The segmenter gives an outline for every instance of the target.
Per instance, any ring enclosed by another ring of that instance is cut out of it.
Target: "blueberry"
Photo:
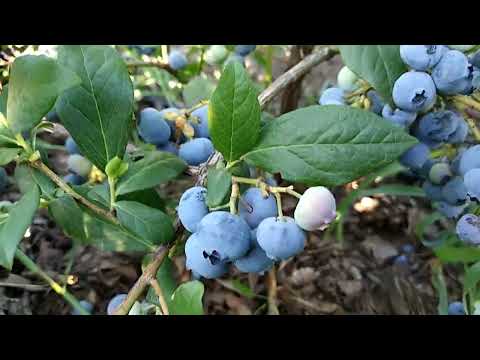
[[[185,55],[181,51],[177,50],[173,50],[169,53],[168,60],[169,64],[172,69],[175,70],[180,70],[186,67],[188,63],[188,61]]]
[[[248,224],[252,229],[257,227],[265,218],[269,217],[276,216],[278,211],[275,197],[270,193],[265,199],[260,189],[251,187],[241,197],[238,208],[239,214]]]
[[[79,148],[71,136],[70,136],[66,139],[65,143],[65,147],[68,153],[71,154],[80,154]]]
[[[246,56],[252,52],[256,49],[256,45],[236,45],[235,48],[235,53],[241,56]]]
[[[111,299],[107,307],[107,314],[109,315],[113,315],[113,314],[119,306],[123,303],[127,296],[127,294],[118,294]]]
[[[456,113],[451,111],[438,111],[429,113],[422,117],[420,119],[416,127],[413,132],[416,137],[421,141],[434,148],[439,146],[444,142],[457,142],[461,139],[463,141],[467,134],[468,128],[463,129],[458,127],[465,123],[463,118]]]
[[[472,49],[477,45],[448,45],[449,48],[455,50],[464,52]]]
[[[201,220],[207,215],[209,210],[206,204],[207,189],[203,187],[197,186],[187,189],[182,195],[180,199],[178,208],[177,210],[179,218],[182,224],[189,232],[194,233],[197,229],[197,227]]]
[[[393,262],[394,265],[403,267],[408,266],[409,261],[408,260],[407,256],[403,255],[400,255],[396,257]]]
[[[433,165],[430,170],[429,174],[429,178],[432,183],[436,185],[443,185],[447,183],[452,177],[453,175],[450,168],[449,164],[447,163],[440,162]]]
[[[456,206],[464,204],[467,199],[467,189],[462,178],[458,176],[453,178],[444,185],[442,189],[442,194],[446,202],[452,205]]]
[[[336,218],[336,202],[332,193],[327,188],[320,186],[308,188],[301,197],[295,209],[294,216],[296,224],[301,228],[308,231],[323,230]]]
[[[457,153],[453,160],[451,162],[451,169],[454,174],[459,175],[460,173],[460,168],[459,170],[460,165],[460,161],[463,154],[466,150],[465,146],[457,149]]]
[[[358,87],[358,83],[359,77],[352,71],[346,66],[345,66],[338,72],[337,77],[337,83],[338,87],[345,91],[350,92],[355,91]]]
[[[468,244],[475,245],[480,245],[480,219],[476,215],[472,214],[464,214],[458,221],[456,225],[456,232],[459,238],[464,242]]]
[[[422,143],[418,143],[408,150],[401,156],[400,161],[401,164],[415,171],[419,171],[428,159],[430,155],[430,150],[428,146]]]
[[[442,186],[435,185],[433,184],[429,181],[425,181],[422,187],[427,197],[428,198],[432,201],[444,201],[443,195],[442,192]]]
[[[330,87],[332,88],[327,88],[322,94],[319,100],[319,104],[322,105],[345,105],[344,94],[345,96],[344,90],[341,89],[336,87]]]
[[[432,76],[439,93],[446,95],[465,94],[469,94],[472,90],[472,83],[471,85],[473,67],[469,64],[468,59],[461,51],[451,50],[444,55],[440,61],[434,68],[432,72]]]
[[[454,302],[453,302],[448,305],[448,315],[466,315],[463,303],[458,301]]]
[[[280,218],[276,217],[267,218],[261,222],[257,229],[257,240],[259,245],[272,260],[285,260],[300,253],[304,248],[306,240],[306,236],[302,229],[296,224],[294,219],[289,217],[284,217]]]
[[[79,301],[79,302],[83,309],[89,313],[91,313],[93,309],[93,304],[90,303],[90,302],[83,300]],[[81,315],[79,311],[80,310],[74,309],[73,310],[71,313],[73,315]]]
[[[458,125],[455,131],[448,137],[447,142],[447,143],[454,144],[460,144],[464,143],[468,135],[468,131],[469,129],[468,125],[465,120],[461,117],[460,116]]]
[[[214,148],[212,143],[209,139],[205,138],[195,138],[181,145],[179,149],[179,157],[181,158],[190,165],[196,166],[207,161],[210,156],[214,153]]]
[[[67,163],[69,171],[70,171],[80,176],[84,177],[88,177],[92,168],[92,165],[90,161],[84,157],[78,154],[73,154],[68,157]]]
[[[382,110],[382,117],[389,121],[395,125],[405,128],[409,128],[411,124],[416,120],[417,114],[413,112],[409,112],[398,109],[393,110],[387,103]]]
[[[371,111],[378,115],[382,115],[382,111],[385,104],[379,94],[374,90],[369,90],[366,95],[370,101],[371,104],[370,109]]]
[[[439,201],[441,202],[436,203],[437,210],[446,217],[449,218],[456,218],[462,214],[465,209],[466,205],[461,205],[457,206],[451,205],[448,203],[444,201]]]
[[[206,51],[205,56],[205,60],[208,64],[213,65],[221,63],[227,56],[228,52],[227,48],[223,45],[213,45]]]
[[[469,62],[475,67],[480,68],[480,50],[478,50],[470,57]]]
[[[410,254],[414,253],[415,249],[416,248],[412,245],[410,244],[406,244],[401,247],[401,251],[405,254]]]
[[[400,55],[404,63],[415,70],[421,71],[425,71],[430,69],[438,63],[442,57],[448,50],[444,45],[400,45]]]
[[[245,220],[238,216],[224,211],[216,211],[210,213],[203,218],[198,225],[196,233],[201,235],[203,250],[209,256],[217,257],[223,261],[233,261],[241,257],[245,256],[250,248],[251,236],[251,231]]]
[[[196,278],[203,277],[209,279],[217,278],[226,274],[228,270],[228,265],[226,261],[221,260],[215,250],[210,253],[206,253],[204,245],[209,242],[205,234],[195,233],[190,236],[185,244],[186,268],[192,271],[192,275]]]
[[[393,100],[396,106],[404,111],[413,112],[420,112],[428,110],[434,105],[436,98],[436,89],[433,81],[429,74],[423,72],[411,71],[403,74],[395,81],[392,94]]]
[[[64,177],[64,181],[68,184],[76,185],[80,185],[84,184],[87,180],[87,179],[83,177],[76,174],[69,174]]]
[[[475,67],[472,76],[472,87],[476,90],[480,89],[480,69]]]
[[[470,170],[474,168],[480,168],[480,145],[476,145],[467,149],[461,156],[458,168],[460,175],[464,175]]]
[[[232,62],[236,62],[244,66],[244,61],[245,63],[244,57],[235,53],[231,53],[227,58],[224,63],[224,66],[226,66],[230,63]]]
[[[438,161],[429,158],[422,166],[420,170],[416,171],[416,174],[420,176],[425,179],[427,179],[429,178],[429,174],[431,169]]]
[[[175,155],[178,155],[178,149],[177,145],[173,142],[172,141],[168,141],[166,144],[162,145],[158,145],[156,146],[157,150],[171,153]]]
[[[252,246],[248,253],[243,257],[235,260],[234,264],[237,269],[242,272],[255,273],[262,273],[268,270],[272,267],[273,263],[272,259],[268,258],[265,252],[258,244],[256,236],[256,229],[251,230],[251,240]]]
[[[141,111],[140,116],[140,120],[138,126],[138,130],[140,135],[145,142],[157,145],[161,145],[166,144],[169,139],[171,135],[171,129],[169,125],[163,118],[163,114],[154,108],[146,108]]]
[[[61,121],[59,117],[57,112],[55,110],[51,110],[46,116],[46,120],[53,123],[60,123]]]
[[[2,167],[0,167],[0,193],[1,193],[5,192],[7,188],[9,183],[7,174],[4,168]]]
[[[196,122],[190,121],[190,122],[194,129],[194,136],[197,138],[208,138],[210,137],[208,125],[208,104],[193,111],[191,115],[195,118]]]
[[[480,170],[479,168],[475,168],[468,171],[464,176],[464,183],[470,198],[480,200]]]

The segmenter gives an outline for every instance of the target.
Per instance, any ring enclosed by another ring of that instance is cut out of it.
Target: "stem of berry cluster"
[[[238,183],[236,181],[232,180],[232,186],[230,199],[229,206],[231,215],[232,214],[236,214],[237,212],[237,208],[236,204],[240,194],[240,191]]]
[[[90,315],[89,311],[86,311],[76,298],[66,290],[66,289],[56,282],[49,276],[39,267],[23,252],[18,248],[17,248],[15,253],[15,257],[29,270],[38,275],[58,294],[63,297],[66,301],[82,315]]]
[[[284,193],[294,196],[301,199],[301,194],[295,191],[293,185],[286,187],[281,187],[271,186],[264,182],[262,178],[256,178],[256,179],[241,177],[232,176],[232,181],[238,183],[253,185],[273,194],[277,194]]]

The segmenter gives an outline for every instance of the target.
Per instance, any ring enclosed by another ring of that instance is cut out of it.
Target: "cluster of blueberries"
[[[305,231],[324,230],[336,216],[336,206],[334,197],[326,187],[314,187],[307,189],[298,202],[293,218],[279,215],[276,201],[274,196],[255,187],[250,187],[241,195],[238,205],[238,214],[222,211],[210,211],[206,203],[207,188],[196,186],[185,191],[181,197],[177,211],[182,225],[192,234],[185,244],[186,266],[197,280],[202,277],[209,279],[221,277],[227,273],[231,263],[241,272],[254,273],[262,273],[270,269],[276,261],[285,260],[303,251],[306,240]]]
[[[404,153],[400,160],[416,176],[423,180],[423,187],[427,197],[433,201],[439,212],[452,219],[460,217],[471,201],[480,199],[480,145],[466,147],[465,143],[469,135],[469,126],[463,117],[453,108],[443,106],[438,110],[432,110],[437,102],[437,93],[443,96],[462,95],[469,95],[480,88],[480,50],[468,56],[463,52],[473,49],[471,45],[400,45],[400,57],[411,70],[401,75],[394,84],[392,98],[397,108],[393,109],[387,104],[383,104],[377,93],[372,89],[366,94],[371,103],[370,110],[404,129],[417,138],[420,142]],[[338,87],[327,89],[320,98],[320,104],[345,105],[345,94],[358,88],[358,77],[345,66],[338,74]],[[480,220],[475,214],[464,214],[457,223],[457,234],[461,240],[474,245],[480,245]],[[431,152],[445,144],[451,144],[458,147],[457,156],[450,162],[447,157],[432,159]]]
[[[72,137],[68,137],[65,143],[65,147],[69,155],[67,162],[69,174],[64,177],[64,181],[70,184],[75,185],[81,185],[87,182],[90,173],[92,169],[92,163],[86,158],[81,155],[78,147]]]

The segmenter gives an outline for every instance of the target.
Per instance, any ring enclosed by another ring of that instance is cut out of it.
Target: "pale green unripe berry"
[[[470,50],[476,46],[477,45],[447,45],[450,49],[455,50],[462,51],[460,52],[465,52]]]
[[[356,90],[358,87],[358,83],[359,77],[352,71],[346,66],[345,66],[338,72],[337,79],[337,84],[342,90],[350,92]]]
[[[336,204],[334,196],[327,188],[320,186],[316,187],[312,187],[306,190],[300,199],[295,210],[294,217],[298,226],[307,231],[322,230],[326,229],[331,222],[336,218]]]
[[[68,168],[71,171],[83,177],[88,177],[92,168],[92,163],[87,159],[80,155],[76,154],[71,154],[73,155],[70,155],[67,162]]]
[[[205,60],[208,64],[212,65],[221,63],[227,56],[228,52],[227,48],[223,45],[213,45],[206,51],[205,56]]]

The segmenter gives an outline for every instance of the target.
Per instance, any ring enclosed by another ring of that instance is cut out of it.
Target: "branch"
[[[153,67],[165,70],[168,72],[172,74],[176,74],[176,71],[171,68],[168,63],[158,62],[144,62],[138,61],[136,62],[131,62],[127,63],[127,67],[130,69],[134,69],[142,67]]]
[[[158,298],[162,312],[163,315],[169,315],[168,305],[167,304],[162,290],[157,279],[155,278],[154,278],[149,281],[150,285],[154,290]]]

